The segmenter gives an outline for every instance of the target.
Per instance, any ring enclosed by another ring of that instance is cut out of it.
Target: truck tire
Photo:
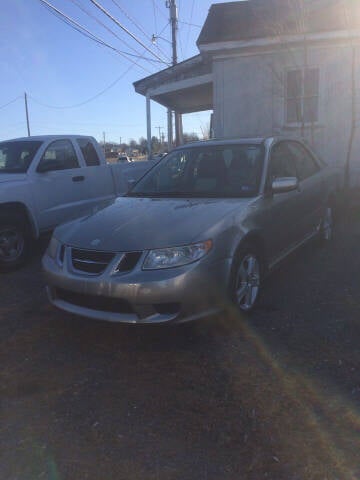
[[[29,255],[32,239],[29,226],[27,220],[21,214],[15,213],[0,213],[0,271],[3,272],[9,271],[17,268],[24,264]]]

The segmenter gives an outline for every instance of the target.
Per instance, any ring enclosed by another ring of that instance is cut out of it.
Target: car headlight
[[[144,261],[143,269],[148,270],[169,268],[181,266],[192,263],[202,258],[209,252],[212,247],[212,243],[211,239],[206,241],[183,246],[173,247],[157,249],[149,251]]]
[[[47,249],[47,253],[52,259],[56,259],[60,245],[60,242],[53,236],[51,239]]]

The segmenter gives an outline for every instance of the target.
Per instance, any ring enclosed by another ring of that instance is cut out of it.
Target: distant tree
[[[152,153],[158,153],[160,149],[160,145],[161,147],[159,140],[156,136],[153,136],[151,140],[152,146]]]
[[[129,147],[132,149],[137,149],[137,142],[133,139],[131,139],[129,143]]]
[[[197,141],[199,140],[199,139],[198,135],[194,132],[190,133],[183,133],[183,142],[186,143]]]
[[[140,153],[147,154],[148,152],[148,148],[147,141],[144,137],[140,137],[138,141],[139,149],[142,152]]]

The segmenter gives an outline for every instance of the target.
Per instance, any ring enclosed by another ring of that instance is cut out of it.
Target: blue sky
[[[38,0],[13,0],[2,3],[0,23],[0,140],[27,135],[23,94],[28,92],[31,135],[76,133],[92,135],[100,141],[104,130],[108,141],[124,141],[146,135],[145,110],[145,99],[134,91],[133,82],[163,68],[161,65],[143,60],[136,66],[116,53],[86,38],[51,14]],[[103,6],[150,48],[161,55],[170,55],[171,44],[161,39],[157,41],[163,53],[159,52],[151,43],[149,38],[154,33],[170,39],[170,28],[168,24],[169,11],[165,6],[165,0],[98,0]],[[47,0],[52,4],[84,26],[93,33],[118,49],[134,53],[124,42],[141,54],[152,56],[107,18],[88,0]],[[212,2],[208,0],[177,0],[179,12],[179,61],[199,53],[195,43],[201,29],[182,22],[202,25]],[[184,131],[201,133],[201,128],[209,119],[208,111],[184,116]],[[152,101],[152,125],[166,128],[166,109]],[[50,108],[44,105],[64,107],[72,106],[86,101],[106,88],[118,79],[117,83],[97,98],[79,107],[73,108]],[[84,12],[79,6],[104,23],[121,38],[117,38]],[[4,105],[20,96],[13,104]],[[157,136],[158,130],[153,128],[152,134]]]

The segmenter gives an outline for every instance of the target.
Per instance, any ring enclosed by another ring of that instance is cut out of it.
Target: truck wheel
[[[22,265],[26,260],[30,249],[31,237],[26,220],[22,216],[15,214],[0,214],[0,271],[8,271],[16,268]]]
[[[256,304],[260,291],[263,270],[261,257],[256,248],[251,248],[251,246],[244,245],[237,253],[232,270],[230,284],[230,293],[232,301],[240,311],[249,312],[253,309]]]

